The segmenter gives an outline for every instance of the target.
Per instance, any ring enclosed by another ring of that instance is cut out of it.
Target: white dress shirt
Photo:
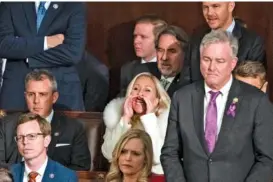
[[[231,25],[225,30],[228,32],[232,33],[235,26],[235,20],[233,18]]]
[[[157,58],[155,57],[149,61],[147,61],[143,59],[141,59],[141,64],[152,62],[157,62]]]
[[[36,171],[34,171],[38,173],[38,176],[35,178],[36,182],[42,182],[42,181],[44,174],[48,161],[48,156],[45,161],[40,168]],[[24,173],[23,182],[28,182],[29,179],[28,178],[29,173],[32,172],[33,172],[27,165],[25,162],[25,169]]]
[[[51,114],[50,112],[49,117],[48,115],[45,119],[51,124],[52,118],[53,118],[54,110],[52,108]]]
[[[220,93],[216,99],[217,111],[217,135],[219,135],[220,129],[222,124],[222,120],[224,115],[224,112],[228,96],[229,92],[230,89],[232,84],[233,79],[232,75],[231,77],[227,83],[219,90],[220,92]],[[205,84],[205,89],[204,106],[204,130],[205,132],[206,122],[206,114],[208,105],[210,101],[211,94],[208,92],[212,90],[212,89],[208,87],[206,83]]]

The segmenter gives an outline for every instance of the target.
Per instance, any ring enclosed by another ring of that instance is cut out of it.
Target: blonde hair
[[[127,88],[126,95],[126,97],[128,97],[132,91],[134,85],[137,79],[141,77],[145,77],[150,78],[153,82],[155,84],[157,97],[159,98],[159,103],[155,111],[156,116],[159,116],[165,109],[169,108],[171,100],[167,93],[162,86],[158,79],[150,73],[146,72],[144,72],[135,76]]]
[[[135,25],[142,23],[149,23],[153,25],[154,26],[153,30],[153,34],[156,41],[157,38],[159,33],[166,27],[167,27],[167,22],[162,19],[156,15],[152,14],[148,14],[143,16],[142,16],[137,19]]]
[[[119,158],[121,154],[121,152],[128,141],[132,139],[139,139],[141,140],[143,144],[143,148],[145,157],[144,162],[145,160],[144,165],[141,171],[137,181],[140,182],[147,182],[148,178],[151,173],[151,171],[153,163],[153,154],[152,141],[149,135],[149,134],[142,130],[136,129],[131,129],[121,136],[121,137],[115,146],[112,156],[113,159],[111,163],[110,169],[106,177],[106,182],[121,182],[123,177],[123,175],[119,168],[118,163],[119,165]]]

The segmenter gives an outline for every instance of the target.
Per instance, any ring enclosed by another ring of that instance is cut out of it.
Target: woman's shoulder
[[[122,115],[123,109],[123,105],[125,98],[116,98],[112,100],[106,105],[106,106],[103,112],[103,119],[105,124],[107,128],[111,128],[115,127],[115,125],[119,122]]]

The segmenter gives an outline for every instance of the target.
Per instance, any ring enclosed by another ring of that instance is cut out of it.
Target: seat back
[[[79,177],[79,182],[103,182],[105,181],[106,173],[107,172],[99,172],[89,171],[91,172],[87,171],[77,171],[78,179]]]
[[[67,111],[62,111],[62,113],[69,117],[76,118],[84,122],[85,127],[88,140],[88,145],[91,156],[91,165],[90,170],[93,171],[107,171],[108,169],[108,163],[101,153],[101,148],[103,141],[103,137],[105,130],[105,128],[103,120],[102,113],[92,112],[87,112]]]

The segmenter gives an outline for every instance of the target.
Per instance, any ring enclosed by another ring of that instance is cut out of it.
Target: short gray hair
[[[29,81],[41,81],[47,79],[51,82],[52,88],[52,92],[57,92],[57,82],[53,74],[47,70],[45,69],[39,69],[41,70],[36,69],[26,75],[25,80],[25,90],[26,88],[26,87]]]
[[[212,44],[219,43],[228,43],[232,51],[232,57],[235,58],[237,57],[238,49],[238,39],[232,35],[233,34],[226,31],[218,30],[214,30],[216,31],[212,31],[204,36],[201,42],[200,47],[200,52],[205,47]]]

